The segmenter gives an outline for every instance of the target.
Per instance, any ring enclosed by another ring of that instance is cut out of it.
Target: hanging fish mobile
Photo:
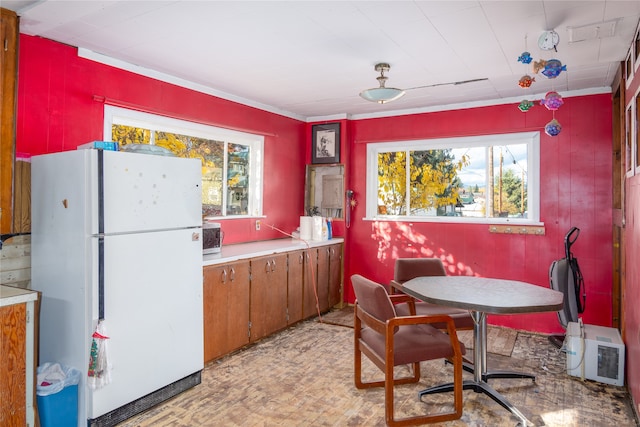
[[[547,61],[543,59],[538,60],[540,61],[534,61],[532,67],[534,73],[538,74],[540,71],[541,70],[545,68]]]
[[[526,76],[521,77],[518,83],[518,85],[522,88],[529,88],[534,81],[535,83],[535,79],[528,75],[524,75]]]
[[[545,106],[548,110],[553,111],[558,110],[562,106],[564,102],[561,95],[554,91],[549,91],[545,96],[545,98],[540,101],[540,104]]]
[[[527,64],[531,63],[532,59],[530,52],[524,51],[518,58],[518,62],[522,62],[523,64]]]
[[[545,133],[550,136],[553,137],[557,136],[561,132],[562,128],[561,124],[554,118],[550,122],[545,125]]]
[[[526,112],[531,108],[535,105],[534,104],[532,101],[527,100],[523,100],[519,103],[518,108],[521,112]]]
[[[555,59],[551,59],[545,62],[544,69],[540,72],[545,76],[550,79],[556,78],[562,71],[566,71],[566,65],[562,65],[561,61]]]

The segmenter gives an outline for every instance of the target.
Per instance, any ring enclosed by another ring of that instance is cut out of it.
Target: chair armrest
[[[404,294],[395,294],[393,295],[389,295],[390,300],[393,304],[404,303],[408,304],[409,310],[409,314],[413,316],[416,315],[416,308],[415,303],[416,299],[411,296]]]
[[[389,295],[390,301],[394,304],[406,302],[413,302],[416,300],[413,297],[405,294],[392,294],[394,295]]]
[[[399,282],[395,280],[391,280],[390,283],[389,287],[391,295],[392,294],[403,294],[403,285]]]
[[[454,349],[454,353],[462,354],[453,318],[447,315],[433,315],[431,316],[419,315],[409,316],[395,317],[386,321],[387,333],[394,331],[395,329],[404,325],[413,325],[439,323],[446,323],[447,327],[447,334],[450,338],[451,344]]]

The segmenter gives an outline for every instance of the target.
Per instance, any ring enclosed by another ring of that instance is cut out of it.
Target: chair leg
[[[453,364],[454,370],[454,409],[452,412],[430,415],[417,416],[399,419],[395,419],[394,385],[397,383],[393,379],[393,367],[391,363],[385,367],[385,417],[387,425],[391,427],[399,427],[419,425],[423,424],[456,420],[462,416],[463,402],[462,358],[453,357],[449,361]],[[419,372],[420,368],[419,363],[413,368]]]

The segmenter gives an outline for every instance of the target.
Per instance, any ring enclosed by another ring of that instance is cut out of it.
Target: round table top
[[[403,284],[403,292],[423,301],[441,305],[495,314],[531,313],[535,312],[558,311],[563,308],[563,293],[551,289],[528,283],[518,281],[501,279],[466,276],[426,276],[412,279]]]

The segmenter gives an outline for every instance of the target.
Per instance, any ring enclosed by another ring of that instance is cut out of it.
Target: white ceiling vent
[[[614,36],[619,19],[615,19],[613,20],[574,27],[567,27],[569,38],[569,43],[605,38]]]

